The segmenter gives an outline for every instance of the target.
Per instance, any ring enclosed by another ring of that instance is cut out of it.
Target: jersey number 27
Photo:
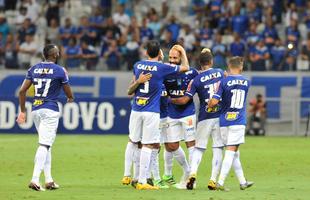
[[[34,78],[33,81],[34,81],[35,95],[37,97],[46,97],[48,93],[48,91],[50,87],[51,79],[44,79],[38,78]],[[44,88],[44,90],[43,91],[40,89]]]

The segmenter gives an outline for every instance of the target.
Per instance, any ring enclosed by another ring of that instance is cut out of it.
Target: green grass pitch
[[[62,188],[55,191],[37,192],[26,188],[32,175],[34,155],[37,147],[37,135],[15,135],[1,134],[0,139],[0,200],[36,199],[40,200],[49,199],[66,200],[89,199],[93,200],[98,199],[102,200],[109,199],[133,199],[144,200],[167,199],[171,200],[192,199],[200,200],[233,199],[242,199],[259,200],[264,199],[285,200],[310,199],[310,158],[309,154],[310,146],[310,138],[282,137],[248,137],[245,144],[241,146],[241,159],[246,177],[256,183],[253,187],[241,192],[237,180],[232,170],[226,181],[226,186],[230,188],[231,192],[208,191],[206,186],[210,175],[211,161],[211,152],[209,147],[204,156],[198,172],[197,189],[192,191],[172,189],[155,191],[138,191],[129,186],[119,184],[123,174],[123,161],[125,148],[127,141],[127,136],[103,135],[58,135],[53,148],[53,154],[52,171],[54,178]],[[174,166],[174,174],[178,179],[181,175],[181,170],[175,161]],[[161,153],[161,172],[163,171],[162,151]]]

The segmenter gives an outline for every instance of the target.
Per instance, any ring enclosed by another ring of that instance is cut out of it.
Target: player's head
[[[58,47],[54,44],[48,44],[44,47],[43,51],[43,55],[45,60],[47,60],[57,63],[58,57],[59,59],[60,53]]]
[[[212,67],[213,63],[213,56],[210,49],[206,48],[204,48],[201,52],[199,56],[199,63],[203,71],[204,70],[205,70],[211,67]]]
[[[160,52],[160,43],[158,41],[153,40],[149,41],[146,45],[146,50],[147,48],[146,52],[149,58],[150,57],[152,59],[158,57]]]
[[[172,47],[169,52],[169,63],[173,64],[180,65],[182,61],[181,60],[181,52],[176,49],[177,48]]]
[[[236,56],[231,58],[230,58],[228,62],[228,67],[231,72],[233,71],[234,72],[241,73],[243,69],[244,60],[243,57]]]

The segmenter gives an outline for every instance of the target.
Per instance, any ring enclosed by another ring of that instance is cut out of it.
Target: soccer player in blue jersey
[[[224,159],[222,165],[220,175],[217,184],[217,190],[228,190],[224,188],[224,182],[230,170],[231,166],[234,168],[236,175],[239,180],[240,184],[240,189],[243,190],[253,185],[254,183],[246,180],[244,176],[243,170],[241,165],[240,158],[239,146],[244,143],[245,132],[246,122],[246,98],[250,84],[249,80],[241,75],[243,68],[243,57],[232,57],[229,61],[228,65],[229,71],[229,75],[221,81],[217,92],[213,96],[208,105],[209,108],[215,108],[219,104],[220,100],[222,108],[220,118],[220,130],[226,149]]]
[[[20,124],[25,123],[26,119],[26,110],[25,106],[26,96],[26,92],[33,83],[35,89],[35,93],[33,101],[32,112],[33,118],[39,137],[39,145],[35,157],[35,162],[32,180],[29,185],[29,188],[39,191],[44,191],[39,182],[40,175],[43,169],[45,178],[45,189],[57,189],[60,187],[54,181],[51,174],[51,151],[56,135],[60,115],[57,101],[62,88],[67,96],[67,102],[73,102],[73,95],[69,83],[67,72],[63,67],[56,64],[59,57],[59,50],[56,45],[50,44],[44,47],[43,54],[45,61],[32,66],[28,71],[25,79],[19,91],[19,96],[20,112],[16,121]]]
[[[188,71],[189,67],[184,48],[179,45],[175,45],[174,47],[181,52],[183,59],[182,65],[176,65],[174,66],[158,62],[161,58],[160,51],[160,44],[156,41],[149,41],[147,44],[147,52],[148,60],[140,61],[134,65],[134,82],[130,87],[128,93],[135,93],[129,124],[129,137],[131,142],[134,143],[141,141],[143,146],[141,150],[139,178],[136,188],[140,190],[143,189],[159,189],[146,183],[146,178],[147,170],[149,170],[150,162],[152,151],[158,152],[157,148],[160,141],[160,100],[162,89],[162,84],[166,76],[182,72]],[[142,84],[135,81],[142,72],[145,73],[151,73],[152,75],[150,80]]]
[[[209,189],[214,190],[216,186],[216,180],[218,175],[220,171],[222,160],[222,152],[224,145],[220,135],[219,119],[220,113],[220,106],[211,109],[207,106],[208,102],[213,95],[220,82],[224,78],[224,74],[223,70],[219,69],[212,68],[213,64],[213,58],[212,54],[210,50],[205,48],[201,53],[199,57],[199,62],[202,69],[199,75],[194,78],[191,82],[189,86],[187,91],[183,97],[179,98],[172,98],[171,101],[176,104],[185,104],[192,100],[195,94],[198,93],[200,104],[195,145],[192,161],[190,162],[191,168],[190,176],[186,185],[187,189],[193,189],[195,184],[197,171],[202,158],[203,154],[207,147],[208,139],[211,135],[213,140],[213,151],[212,168],[211,177],[208,186]]]
[[[183,105],[179,105],[168,103],[168,118],[167,120],[168,126],[166,134],[162,134],[163,136],[163,141],[165,144],[164,158],[165,164],[165,171],[163,176],[163,180],[169,184],[174,186],[179,189],[186,189],[186,181],[188,177],[190,172],[190,168],[187,160],[184,151],[180,145],[180,141],[184,140],[188,149],[189,153],[189,162],[192,157],[192,153],[194,149],[195,141],[196,118],[195,113],[195,106],[192,100]],[[168,76],[164,82],[168,95],[173,98],[179,98],[184,96],[189,83],[192,79],[198,75],[197,69],[191,68],[185,73],[180,73]],[[183,175],[181,179],[180,183],[176,184],[172,173],[173,159],[174,157],[183,169]],[[177,49],[173,48],[169,52],[169,63],[172,64],[180,65],[182,61],[182,54]]]

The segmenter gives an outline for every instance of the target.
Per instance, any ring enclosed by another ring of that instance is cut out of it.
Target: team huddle
[[[246,118],[246,98],[250,84],[248,80],[241,75],[243,67],[243,60],[240,56],[231,58],[228,63],[228,73],[220,69],[212,69],[213,57],[210,49],[203,49],[199,55],[200,71],[190,67],[187,58],[185,50],[179,45],[174,45],[169,52],[169,63],[163,63],[163,54],[157,41],[150,41],[147,45],[147,60],[137,62],[134,66],[134,72],[133,81],[129,87],[128,94],[133,96],[133,101],[129,124],[129,141],[126,148],[124,176],[121,182],[125,185],[130,185],[139,190],[154,190],[172,187],[193,190],[196,186],[197,172],[204,152],[207,147],[209,137],[212,137],[213,144],[212,173],[207,187],[211,190],[217,190],[228,191],[224,186],[225,180],[232,166],[240,183],[240,189],[243,190],[255,184],[245,179],[241,165],[239,147],[244,141]],[[174,158],[184,170],[179,183],[176,182],[172,172]],[[164,144],[164,175],[160,177],[158,156],[160,144]],[[197,92],[200,106],[198,117],[196,121],[195,107],[193,99]],[[181,140],[185,141],[189,157],[187,160],[185,153],[180,144]],[[224,158],[222,153],[226,147]]]

